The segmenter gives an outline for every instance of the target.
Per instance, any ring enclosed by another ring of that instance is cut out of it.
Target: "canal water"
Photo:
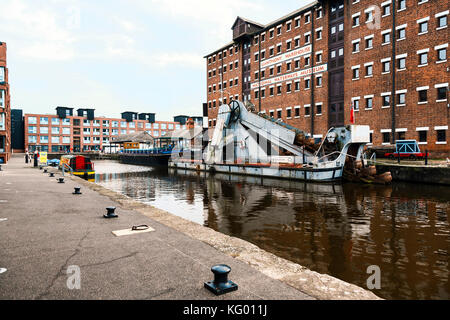
[[[450,299],[450,280],[449,275],[450,253],[450,187],[402,183],[385,186],[354,184],[319,184],[221,174],[212,175],[190,171],[156,170],[146,167],[126,165],[111,161],[96,161],[96,182],[102,186],[208,227],[225,234],[247,240],[265,250],[321,273],[325,273],[367,289],[368,266],[377,265],[381,272],[381,289],[372,291],[384,299]]]

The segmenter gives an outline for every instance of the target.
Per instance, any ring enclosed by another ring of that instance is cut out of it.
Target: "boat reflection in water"
[[[205,172],[171,170],[97,175],[96,181],[103,186],[226,234],[244,239],[270,252],[321,273],[325,273],[366,288],[367,268],[373,264],[381,268],[381,290],[373,290],[378,296],[389,299],[449,299],[450,289],[449,270],[450,226],[450,203],[448,187],[401,184],[394,184],[390,186],[375,186],[356,184],[319,184],[245,176],[218,174],[211,176]]]

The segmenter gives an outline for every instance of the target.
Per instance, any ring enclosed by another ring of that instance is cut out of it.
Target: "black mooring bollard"
[[[228,280],[228,275],[232,269],[227,265],[222,264],[218,265],[214,265],[211,269],[214,275],[214,281],[205,282],[203,286],[216,295],[220,295],[228,293],[234,291],[238,290],[238,285],[233,282]]]
[[[429,165],[428,164],[428,150],[425,150],[425,166]]]
[[[49,175],[49,177],[54,177],[54,173],[52,172],[50,172]]]
[[[73,194],[76,195],[81,195],[82,194],[80,190],[81,190],[81,187],[74,187],[74,191]]]
[[[0,164],[0,171],[2,171],[2,168]]]
[[[107,210],[107,214],[102,217],[106,218],[117,218],[118,216],[115,212],[116,207],[107,207],[106,210]]]
[[[61,177],[61,178],[56,179],[58,180],[58,183],[64,183],[64,178]]]

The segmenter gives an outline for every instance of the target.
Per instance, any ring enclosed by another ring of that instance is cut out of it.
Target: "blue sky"
[[[312,1],[308,0],[259,1],[239,0],[218,1],[214,0],[173,1],[151,0],[97,0],[93,1],[71,0],[1,0],[0,21],[0,41],[8,43],[8,63],[12,108],[22,108],[25,113],[53,113],[56,106],[96,108],[96,116],[118,117],[122,111],[155,112],[157,120],[171,120],[177,114],[202,115],[202,103],[206,100],[206,66],[203,56],[232,41],[231,27],[237,15],[265,24],[301,7]]]

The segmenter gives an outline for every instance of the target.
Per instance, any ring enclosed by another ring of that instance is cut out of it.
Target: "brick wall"
[[[300,68],[295,68],[295,58],[281,62],[281,74],[276,73],[279,62],[274,64],[274,76],[270,75],[270,66],[260,68],[260,64],[267,64],[268,60],[305,46],[305,34],[311,31],[316,39],[316,30],[322,27],[322,38],[312,40],[314,53],[322,52],[322,62],[313,61],[315,66],[328,62],[332,51],[328,40],[331,35],[330,18],[335,8],[344,5],[344,82],[342,94],[344,98],[344,124],[350,124],[350,112],[355,100],[359,100],[359,110],[355,111],[356,124],[371,126],[373,146],[392,143],[392,139],[414,139],[420,142],[422,149],[428,149],[435,155],[447,156],[450,152],[450,133],[448,129],[450,112],[448,96],[443,99],[437,99],[438,88],[448,88],[448,46],[449,32],[448,21],[450,1],[395,0],[395,27],[393,23],[393,0],[362,1],[354,0],[333,0],[323,2],[322,17],[317,19],[314,3],[288,15],[284,18],[269,24],[245,40],[251,42],[251,81],[253,85],[250,100],[258,110],[278,119],[281,110],[281,120],[314,135],[325,134],[330,124],[329,114],[329,70],[322,73],[322,86],[317,88],[315,76],[299,77],[258,88],[257,71],[259,78],[264,69],[265,76],[261,81],[290,74],[295,71],[305,69],[305,54],[300,59]],[[219,67],[222,63],[218,51],[206,57],[208,71],[216,67],[216,77],[208,77],[207,87],[216,84],[216,93],[208,93],[208,102],[216,100],[216,108],[209,108],[209,120],[216,120],[220,94],[218,87]],[[393,53],[393,39],[397,37],[404,26],[405,39],[395,39],[395,53]],[[243,82],[240,78],[239,87],[233,89],[241,100]],[[427,63],[420,65],[418,55],[427,52]],[[438,50],[446,49],[446,58],[438,62]],[[398,69],[398,58],[405,57],[405,68]],[[318,115],[317,104],[311,109],[312,93],[314,93],[314,104],[321,103],[321,111]],[[420,102],[418,90],[426,90],[426,99]],[[390,60],[390,69],[386,72],[382,71],[383,63]],[[359,66],[359,78],[353,79],[353,69]],[[426,32],[419,31],[422,22],[428,23]],[[307,77],[311,77],[311,89],[305,89]],[[439,17],[446,17],[446,24],[438,26]],[[353,27],[353,18],[359,14],[359,24]],[[383,105],[384,96],[390,96],[389,105]],[[359,38],[359,49],[354,52],[353,45]],[[300,90],[295,90],[295,80],[300,80]],[[389,34],[390,40],[384,43],[383,34]],[[291,93],[287,93],[287,84],[292,81]],[[294,40],[300,36],[300,44],[296,48]],[[207,63],[215,53],[216,62]],[[400,94],[404,94],[405,102],[399,102]],[[383,6],[389,6],[389,13],[383,12]],[[306,23],[306,15],[311,15],[311,22]],[[290,39],[292,47],[289,51],[286,44]],[[395,136],[386,136],[389,131],[395,131]],[[277,54],[277,46],[281,42],[281,52]],[[281,83],[281,94],[277,94],[277,87]],[[395,71],[395,88],[391,85]],[[261,59],[260,51],[265,52],[265,59]],[[291,72],[287,68],[287,62],[291,62]],[[366,23],[372,15],[374,22]],[[263,88],[266,96],[260,99]],[[301,22],[296,28],[296,18]],[[405,9],[398,7],[405,2]],[[273,56],[269,55],[272,47],[274,51]],[[312,133],[312,117],[314,121],[314,129]],[[270,94],[271,85],[275,93]],[[259,42],[263,35],[266,40]],[[228,56],[223,59],[226,65]],[[395,124],[393,128],[393,109]],[[288,23],[292,26],[288,32]],[[273,29],[273,38],[269,35]],[[309,106],[310,115],[306,114]],[[280,26],[281,33],[276,32]],[[258,62],[254,54],[258,54]]]
[[[0,94],[4,91],[4,97],[3,106],[4,107],[0,106],[0,116],[4,121],[4,130],[0,130],[0,149],[3,149],[0,152],[0,158],[3,163],[7,163],[11,155],[11,138],[10,134],[11,122],[10,90],[9,83],[9,77],[7,65],[7,47],[6,43],[0,42],[0,67],[4,69],[4,82],[0,82]]]

